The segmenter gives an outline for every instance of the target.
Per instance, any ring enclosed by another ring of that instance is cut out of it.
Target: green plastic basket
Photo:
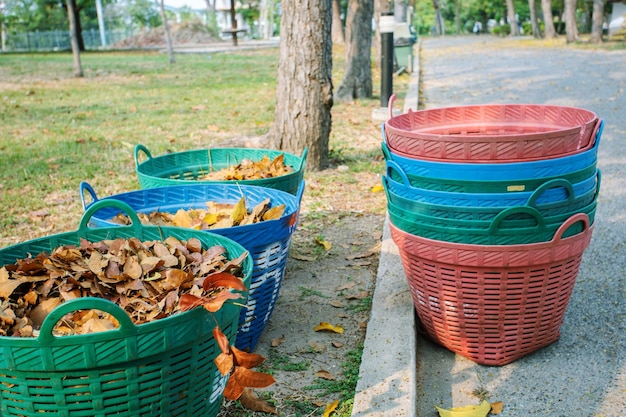
[[[527,206],[517,206],[506,208],[491,221],[463,221],[447,219],[440,219],[416,214],[402,209],[388,202],[388,212],[392,225],[403,231],[421,237],[434,240],[457,243],[479,245],[513,245],[546,242],[551,240],[556,232],[566,219],[555,223],[547,223],[545,218],[535,208]],[[569,237],[581,233],[584,225],[577,223],[567,229],[562,236]],[[590,221],[594,219],[596,205],[594,200],[591,210]],[[522,215],[530,218],[524,219],[511,219],[511,217]]]
[[[234,345],[241,304],[228,303],[213,315],[199,308],[141,325],[134,325],[128,315],[117,305],[106,300],[92,297],[71,300],[61,304],[45,318],[38,338],[0,337],[0,416],[70,416],[74,417],[117,416],[216,416],[221,406],[223,390],[227,380],[217,369],[213,360],[221,352],[211,332],[217,324]],[[217,245],[224,247],[231,259],[245,253],[244,247],[229,239],[202,231],[170,227],[142,226],[134,211],[125,203],[115,200],[102,200],[89,207],[82,218],[78,230],[37,239],[0,249],[0,265],[11,264],[16,260],[64,245],[78,245],[81,238],[94,242],[108,239],[136,237],[142,240],[160,240],[172,236],[182,240],[198,238],[205,248]],[[82,309],[98,309],[112,314],[120,323],[119,329],[91,334],[57,337],[52,334],[53,327],[66,313]],[[91,216],[99,209],[112,206],[121,209],[133,220],[130,226],[92,229],[87,226]],[[252,269],[251,259],[247,256],[242,265],[245,285],[249,288]]]
[[[308,148],[304,150],[301,157],[283,151],[264,149],[234,148],[220,148],[193,150],[167,154],[152,158],[150,151],[144,146],[140,144],[135,147],[134,154],[137,176],[142,189],[176,185],[223,183],[235,183],[259,186],[281,190],[297,196],[300,184],[303,180]],[[258,161],[267,155],[271,160],[282,154],[284,155],[284,163],[293,168],[292,172],[277,177],[238,181],[230,180],[199,180],[198,178],[210,172],[230,167],[239,164],[245,159]],[[148,159],[140,163],[142,153]]]

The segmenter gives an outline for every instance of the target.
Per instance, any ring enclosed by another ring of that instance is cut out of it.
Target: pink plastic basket
[[[595,134],[600,126],[601,121],[593,112],[579,108],[549,105],[521,104],[490,104],[439,108],[424,110],[412,111],[390,118],[384,125],[386,141],[391,151],[405,157],[439,161],[494,162],[523,162],[571,155],[591,148],[595,140]],[[395,97],[391,96],[389,107],[391,110]]]
[[[532,244],[500,246],[458,244],[422,238],[402,231],[391,224],[391,237],[398,247],[418,317],[428,337],[448,349],[480,364],[501,366],[534,352],[558,340],[563,317],[572,292],[584,251],[590,243],[593,228],[585,214],[579,213],[569,218],[556,233],[552,241]],[[583,232],[567,238],[562,238],[563,233],[578,221],[584,224]]]

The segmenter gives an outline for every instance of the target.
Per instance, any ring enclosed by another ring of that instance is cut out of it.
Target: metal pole
[[[100,35],[101,41],[101,46],[104,46],[103,47],[107,45],[106,35],[106,31],[104,22],[102,2],[101,0],[96,0],[96,7],[97,17]]]
[[[393,13],[383,13],[380,17],[379,22],[381,37],[381,107],[387,108],[388,106],[389,99],[393,93],[393,74],[394,52],[393,34],[395,26],[395,21]]]

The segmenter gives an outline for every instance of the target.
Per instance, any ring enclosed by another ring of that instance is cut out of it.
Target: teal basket
[[[146,324],[134,325],[128,315],[117,305],[104,299],[90,297],[71,300],[61,304],[45,318],[38,338],[0,337],[0,416],[26,416],[85,417],[108,416],[130,417],[139,416],[216,416],[221,406],[223,390],[227,380],[215,367],[214,358],[221,352],[211,332],[217,323],[231,342],[235,342],[241,306],[228,302],[213,316],[201,307]],[[81,238],[94,242],[109,239],[134,237],[143,241],[164,239],[171,236],[184,240],[198,238],[205,249],[217,245],[224,247],[230,259],[243,255],[245,249],[234,241],[217,235],[182,228],[142,226],[135,212],[125,203],[118,201],[101,201],[91,206],[82,217],[78,230],[24,242],[0,250],[0,265],[11,264],[17,260],[65,245],[78,245]],[[121,323],[118,329],[98,333],[57,337],[52,334],[53,327],[66,313],[84,309],[98,309],[111,314]],[[133,220],[130,226],[93,229],[87,226],[91,217],[100,208],[112,206],[121,209]],[[247,257],[242,264],[245,285],[249,288],[253,262]]]
[[[194,150],[172,153],[154,157],[146,147],[140,144],[135,147],[134,156],[137,176],[142,189],[176,185],[220,183],[233,183],[259,186],[281,190],[296,195],[304,176],[308,147],[304,150],[301,157],[283,151],[264,149],[234,148],[219,148]],[[199,180],[199,178],[211,172],[237,165],[245,159],[258,161],[267,155],[271,160],[283,154],[285,165],[292,167],[293,171],[287,174],[275,177],[250,180]],[[147,159],[140,163],[143,153]]]
[[[558,179],[544,184],[532,193],[530,198],[523,205],[535,208],[550,223],[555,223],[565,219],[577,213],[595,208],[599,194],[601,179],[600,171],[598,171],[597,184],[596,189],[587,192],[579,196],[575,196],[572,186],[567,181]],[[383,176],[382,181],[388,203],[402,210],[438,220],[444,219],[458,222],[493,221],[497,215],[511,206],[480,207],[476,206],[456,206],[441,204],[432,204],[407,198],[394,192],[389,186],[387,177]],[[567,198],[561,201],[538,204],[537,199],[544,191],[553,186],[563,186],[567,193]],[[529,216],[519,213],[510,215],[507,221],[512,220],[524,219]]]
[[[279,297],[289,252],[291,237],[297,226],[301,199],[306,184],[302,182],[297,196],[278,190],[248,185],[226,184],[200,184],[163,187],[131,191],[106,197],[101,200],[115,199],[126,203],[138,212],[149,213],[157,211],[174,213],[180,209],[205,208],[208,201],[234,204],[244,196],[248,207],[252,207],[269,198],[272,208],[284,204],[286,209],[280,219],[266,221],[240,226],[229,227],[209,230],[210,232],[224,236],[237,242],[247,249],[253,261],[253,268],[248,301],[241,313],[236,345],[240,350],[253,351],[270,318]],[[118,214],[120,210],[106,209],[94,214],[91,219],[91,223],[100,227],[110,227],[116,224],[110,221]],[[84,200],[87,192],[94,203],[99,201],[95,191],[89,184],[82,182],[80,186],[80,195],[84,210],[91,206]]]

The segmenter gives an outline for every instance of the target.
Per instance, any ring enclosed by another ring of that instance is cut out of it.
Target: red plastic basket
[[[569,218],[556,233],[552,241],[532,244],[500,246],[458,244],[427,239],[412,235],[390,225],[392,238],[398,247],[418,317],[428,337],[448,349],[480,364],[501,366],[534,352],[558,340],[563,317],[572,292],[583,254],[590,242],[593,229],[586,214],[578,213]],[[578,221],[584,224],[583,232],[567,238],[562,238],[563,233]]]
[[[490,104],[439,108],[407,112],[389,119],[384,125],[385,135],[388,146],[393,152],[405,157],[439,161],[494,162],[523,162],[571,155],[588,149],[593,146],[601,121],[596,114],[588,110],[578,108],[550,105],[520,104]],[[392,96],[389,107],[391,110],[394,97]]]

